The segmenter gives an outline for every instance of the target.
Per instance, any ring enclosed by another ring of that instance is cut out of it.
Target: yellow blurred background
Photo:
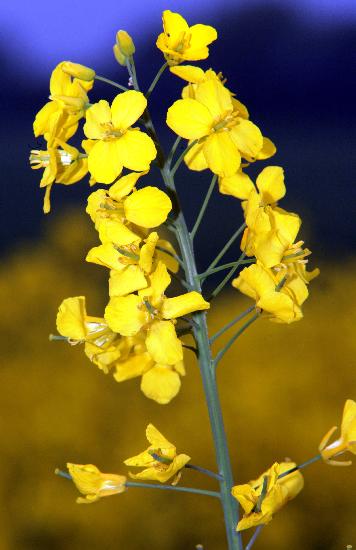
[[[109,375],[105,375],[87,360],[80,346],[73,348],[62,342],[49,342],[48,335],[54,332],[57,307],[66,296],[87,295],[88,314],[101,316],[106,301],[107,273],[105,269],[83,262],[87,251],[96,241],[96,234],[83,213],[67,211],[46,220],[47,234],[41,241],[23,246],[1,262],[0,298],[3,308],[0,320],[2,341],[0,433],[1,550],[82,550],[101,549],[194,550],[196,543],[204,544],[204,550],[225,550],[225,538],[219,501],[199,496],[133,488],[123,494],[103,499],[89,506],[76,505],[77,490],[71,482],[53,475],[56,467],[64,469],[67,462],[96,464],[103,472],[128,473],[122,461],[146,448],[145,427],[151,421],[180,451],[191,455],[193,463],[215,470],[214,454],[198,367],[191,352],[186,352],[187,375],[183,380],[181,392],[169,405],[161,406],[145,398],[139,388],[139,379],[119,384]],[[331,426],[340,423],[345,398],[355,398],[355,309],[354,261],[338,263],[334,260],[311,285],[311,295],[304,307],[305,319],[288,327],[260,319],[238,341],[219,366],[219,382],[236,482],[242,483],[256,477],[274,461],[289,457],[299,463],[315,455],[320,439]],[[317,463],[305,470],[305,490],[284,508],[264,530],[254,546],[255,550],[345,549],[347,544],[356,544],[355,499],[356,464],[348,468],[337,468]],[[217,299],[209,315],[211,334],[249,305],[249,301],[234,292]],[[187,469],[181,483],[212,489],[217,489],[215,481]],[[253,534],[246,532],[245,541]]]

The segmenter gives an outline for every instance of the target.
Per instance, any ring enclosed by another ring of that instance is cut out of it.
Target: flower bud
[[[131,37],[127,32],[123,30],[119,30],[116,35],[116,42],[121,52],[125,57],[129,57],[132,56],[135,52],[135,46]]]
[[[86,81],[92,81],[95,77],[95,71],[92,69],[80,64],[69,62],[71,61],[66,61],[62,63],[62,70],[66,73],[73,77]]]
[[[120,65],[125,66],[126,62],[126,58],[121,52],[117,43],[113,47],[113,52],[115,57],[117,61]]]

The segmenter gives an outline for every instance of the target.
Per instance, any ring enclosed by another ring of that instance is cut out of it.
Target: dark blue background
[[[28,159],[30,149],[42,145],[32,134],[32,124],[35,114],[47,100],[50,72],[59,61],[66,59],[92,66],[99,74],[127,84],[127,72],[114,61],[112,50],[116,29],[124,28],[133,36],[137,51],[135,58],[140,82],[143,89],[147,87],[164,60],[155,46],[156,37],[161,30],[161,13],[164,8],[179,12],[192,24],[199,22],[214,25],[220,37],[211,47],[209,60],[198,64],[205,68],[212,67],[228,78],[228,86],[248,106],[251,118],[277,145],[277,154],[269,162],[285,167],[287,195],[281,206],[299,213],[303,220],[302,235],[314,252],[314,260],[320,261],[350,254],[355,243],[356,123],[356,4],[353,0],[333,2],[319,0],[294,2],[214,1],[207,7],[204,1],[143,2],[139,1],[71,2],[67,0],[51,5],[41,0],[36,2],[18,2],[2,7],[1,72],[0,102],[1,106],[1,248],[8,251],[16,243],[37,235],[49,223],[42,213],[43,191],[38,188],[40,173],[29,170]],[[217,195],[208,212],[209,218],[200,230],[198,245],[205,264],[241,221],[240,201]],[[164,125],[166,108],[180,95],[182,81],[167,72],[152,96],[151,110],[167,151],[175,137]],[[197,174],[182,170],[177,182],[188,218],[192,224],[210,177],[207,173]],[[89,189],[85,182],[69,187],[56,185],[53,194],[53,215],[60,215],[64,205],[75,202],[83,206]],[[102,83],[96,83],[89,99],[113,98],[116,92]],[[265,165],[259,163],[250,172],[255,173]]]

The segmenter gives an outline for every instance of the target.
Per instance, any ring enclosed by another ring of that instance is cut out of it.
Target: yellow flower
[[[90,107],[86,114],[86,122],[84,126],[84,133],[88,138],[96,141],[89,153],[88,164],[89,170],[97,182],[104,183],[111,183],[121,174],[123,167],[137,171],[148,170],[151,162],[156,156],[156,149],[152,139],[138,128],[131,128],[147,107],[147,100],[141,92],[130,90],[119,94],[113,100],[111,107],[107,101],[101,100]]]
[[[207,46],[217,39],[217,32],[213,27],[201,24],[197,24],[189,27],[186,21],[180,14],[165,10],[162,15],[163,27],[164,32],[159,35],[156,42],[156,46],[162,51],[169,65],[176,65],[184,61],[205,59],[209,56],[209,51]]]
[[[177,100],[167,111],[167,125],[176,133],[187,140],[200,140],[191,149],[185,159],[187,164],[191,169],[200,170],[208,167],[211,171],[221,176],[231,176],[236,173],[240,166],[242,157],[256,157],[263,146],[263,137],[258,127],[245,118],[245,113],[241,113],[234,102],[230,92],[224,87],[218,79],[209,79],[198,85],[195,91],[195,99],[188,98]]]
[[[304,483],[303,476],[298,470],[278,480],[279,475],[297,466],[294,462],[284,462],[280,464],[276,462],[256,480],[251,481],[247,484],[232,487],[232,494],[241,505],[245,513],[243,517],[238,523],[236,530],[241,531],[253,527],[269,523],[272,519],[274,513],[281,509],[288,501],[296,497],[298,493],[302,490]]]
[[[37,114],[34,123],[34,132],[36,137],[43,135],[48,140],[54,118],[60,118],[59,124],[62,133],[58,136],[64,141],[66,141],[76,132],[78,125],[78,121],[84,116],[89,103],[87,92],[92,88],[95,72],[84,66],[65,61],[58,64],[52,73],[50,81],[50,101]]]
[[[124,461],[124,465],[145,468],[137,474],[129,474],[132,479],[151,480],[157,481],[164,483],[174,476],[173,485],[179,480],[181,471],[190,460],[190,456],[183,454],[177,454],[176,447],[171,443],[150,423],[146,430],[146,437],[150,444],[146,450],[139,454]]]
[[[356,402],[350,399],[348,399],[345,404],[343,413],[340,438],[332,443],[328,444],[333,433],[337,430],[336,426],[330,429],[328,433],[324,437],[321,442],[319,448],[322,457],[327,464],[336,465],[350,465],[352,461],[341,461],[333,460],[333,458],[344,452],[348,451],[356,455]]]
[[[302,319],[302,315],[301,306],[308,296],[308,290],[306,285],[302,279],[295,274],[287,278],[280,290],[277,285],[283,282],[283,276],[280,272],[275,275],[270,269],[267,269],[260,265],[254,264],[242,270],[238,277],[232,281],[232,286],[256,301],[256,306],[266,313],[268,318],[272,321],[283,323],[289,323]]]
[[[101,473],[97,467],[91,464],[82,465],[67,463],[67,467],[73,481],[77,488],[85,497],[78,497],[76,502],[81,504],[84,503],[89,504],[94,502],[103,497],[122,493],[127,490],[126,483],[127,477],[122,475]]]
[[[78,149],[58,139],[53,139],[47,147],[47,151],[39,150],[32,150],[30,156],[31,169],[39,169],[44,168],[40,186],[46,188],[44,203],[43,207],[44,213],[50,212],[50,194],[53,183],[58,183],[66,185],[70,185],[79,181],[85,176],[88,170],[86,155],[80,153]]]
[[[175,347],[174,343],[175,338],[172,331],[163,329],[167,320],[171,320],[195,311],[209,309],[210,305],[198,292],[192,291],[182,295],[172,298],[167,298],[163,293],[169,285],[171,280],[166,267],[162,262],[158,262],[157,268],[150,276],[150,287],[140,291],[138,295],[131,294],[123,297],[112,297],[105,311],[105,317],[112,330],[125,336],[133,336],[145,326],[149,327],[153,322],[158,320],[161,324],[163,334],[157,335],[157,345],[161,346],[166,342],[166,348]],[[161,359],[157,359],[157,363],[161,363]]]
[[[125,340],[110,330],[104,318],[88,316],[86,310],[85,297],[82,296],[66,298],[60,305],[57,315],[56,322],[58,333],[67,338],[69,342],[73,345],[80,343],[85,343],[85,352],[88,358],[102,370],[107,373],[109,370],[121,356],[126,346]]]

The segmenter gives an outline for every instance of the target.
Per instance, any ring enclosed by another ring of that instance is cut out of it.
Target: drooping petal
[[[99,218],[96,223],[96,228],[99,234],[99,237],[102,243],[104,244],[108,242],[113,243],[119,246],[127,245],[141,240],[139,236],[131,230],[118,219],[103,218]]]
[[[209,302],[205,301],[201,294],[195,291],[192,291],[185,294],[172,298],[168,298],[164,300],[161,311],[163,318],[168,319],[172,319],[183,316],[194,311],[205,310],[210,308]]]
[[[154,362],[150,355],[146,351],[145,353],[132,355],[126,360],[117,362],[115,366],[114,379],[118,382],[125,381],[142,375],[154,366]]]
[[[159,308],[166,289],[169,285],[171,281],[171,278],[168,272],[165,264],[161,261],[159,261],[155,270],[150,276],[150,287],[146,289],[140,294],[146,298],[148,298],[152,306]]]
[[[111,298],[105,310],[105,314],[104,316],[110,328],[115,332],[124,336],[132,336],[138,333],[143,326],[148,320],[148,313],[146,308],[142,306],[142,301],[140,297],[132,294],[124,297],[115,297]]]
[[[274,292],[277,283],[274,281],[272,274],[261,266],[254,264],[242,270],[237,278],[232,281],[232,286],[240,290],[244,294],[258,301],[259,297],[269,292]]]
[[[114,128],[120,130],[125,130],[133,125],[142,114],[147,106],[147,100],[141,91],[129,90],[122,93],[119,93],[112,102],[111,111],[112,120]]]
[[[190,139],[194,140],[200,138],[209,134],[213,123],[213,119],[208,108],[203,105],[194,99],[186,98],[174,102],[172,106],[168,109],[166,123],[178,135],[186,139]]]
[[[256,184],[261,196],[262,202],[264,204],[272,204],[276,202],[285,196],[286,190],[284,182],[284,173],[283,168],[277,166],[268,166],[261,171],[256,180]]]
[[[131,192],[135,186],[140,177],[148,173],[145,171],[143,172],[133,172],[121,177],[118,181],[111,185],[108,191],[110,197],[115,200],[119,202]]]
[[[183,79],[189,82],[194,83],[198,83],[204,80],[205,76],[204,70],[199,67],[194,66],[190,65],[182,65],[178,66],[170,67],[170,72]]]
[[[250,194],[255,188],[253,183],[250,177],[245,173],[240,170],[233,175],[228,177],[223,177],[225,176],[219,178],[219,189],[222,194],[229,195],[242,200],[248,198]]]
[[[202,143],[198,143],[192,146],[190,150],[186,154],[184,157],[184,161],[186,165],[187,165],[189,169],[197,171],[201,171],[208,168],[208,164],[204,154],[203,148],[204,146],[204,142]],[[190,140],[189,144],[192,142]]]
[[[172,204],[170,199],[167,194],[155,187],[148,186],[133,193],[125,199],[124,204],[125,215],[128,220],[142,227],[149,228],[157,227],[166,221],[168,214],[172,208]]]
[[[188,29],[191,35],[189,46],[187,52],[190,52],[190,50],[199,49],[204,47],[208,45],[217,39],[217,33],[216,29],[211,26],[202,24],[195,24]]]
[[[177,395],[180,389],[181,383],[179,374],[168,367],[160,365],[158,365],[151,369],[143,375],[141,382],[141,390],[148,398],[152,399],[160,404],[167,404]]]
[[[62,335],[73,340],[82,340],[86,338],[88,332],[85,323],[86,314],[85,297],[83,296],[66,298],[61,304],[57,316],[56,323],[58,332]]]
[[[203,143],[203,151],[208,165],[212,172],[221,176],[230,176],[236,173],[241,163],[241,158],[238,150],[231,138],[228,132],[222,131],[210,135]]]
[[[170,365],[174,365],[183,359],[183,350],[181,341],[178,338],[173,324],[169,321],[154,321],[151,325],[146,338],[146,346],[149,353],[156,363]]]
[[[150,273],[152,268],[153,258],[155,251],[156,245],[158,241],[159,237],[156,232],[151,232],[145,241],[145,244],[141,248],[140,252],[139,265],[145,273]]]
[[[240,118],[239,123],[230,130],[231,137],[240,152],[242,156],[256,157],[262,148],[263,144],[263,137],[258,127],[250,121]]]
[[[98,246],[90,249],[86,257],[86,261],[98,264],[113,270],[121,270],[125,268],[125,265],[119,260],[125,257],[113,246],[112,242],[106,242]]]
[[[256,305],[263,310],[273,315],[277,321],[289,324],[302,318],[302,313],[300,307],[288,296],[284,293],[280,292],[268,292],[262,295]]]

